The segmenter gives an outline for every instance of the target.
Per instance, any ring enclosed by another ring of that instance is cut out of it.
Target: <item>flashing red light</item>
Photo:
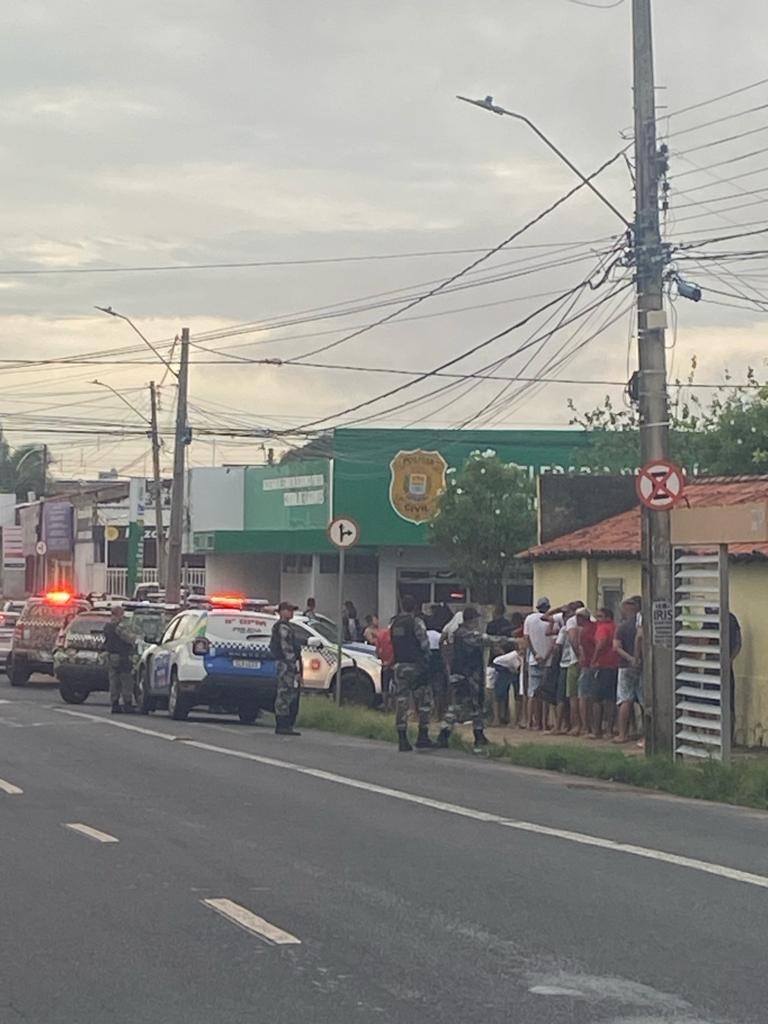
[[[215,608],[229,608],[241,610],[245,599],[242,595],[222,594],[220,595],[212,595],[210,598],[211,605]]]
[[[46,602],[52,604],[61,605],[69,603],[72,599],[73,595],[71,593],[64,591],[55,591],[46,593],[45,598]]]
[[[322,663],[319,658],[312,658],[310,661],[310,670],[315,672],[320,670]]]

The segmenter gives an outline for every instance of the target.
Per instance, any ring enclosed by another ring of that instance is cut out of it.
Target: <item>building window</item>
[[[345,573],[353,575],[373,575],[377,573],[378,565],[376,556],[368,554],[354,554],[347,552],[345,556]],[[339,574],[339,555],[320,555],[320,574]]]
[[[302,554],[291,554],[289,555],[284,555],[282,559],[282,572],[286,574],[309,574],[312,570],[312,555]]]
[[[614,617],[617,618],[619,609],[624,597],[624,584],[623,579],[614,578],[612,579],[602,579],[598,581],[599,603],[600,607],[605,607],[610,609],[614,613]]]
[[[469,599],[467,588],[455,583],[434,583],[434,603],[438,604],[445,603],[449,604],[454,603],[466,604]]]

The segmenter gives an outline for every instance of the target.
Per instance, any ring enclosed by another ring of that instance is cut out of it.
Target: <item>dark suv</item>
[[[26,685],[31,675],[37,673],[54,676],[53,652],[60,632],[76,615],[91,608],[89,603],[66,592],[51,592],[42,597],[31,597],[26,603],[15,626],[8,671],[11,686],[18,687]]]

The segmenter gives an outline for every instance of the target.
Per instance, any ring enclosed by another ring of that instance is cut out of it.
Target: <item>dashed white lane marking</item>
[[[119,842],[119,839],[109,834],[81,823],[64,823],[64,827],[87,837],[102,844],[114,844]]]
[[[193,740],[181,740],[181,745],[257,763],[423,807],[464,818],[586,846],[594,847],[688,869],[768,890],[768,876],[762,875],[664,851],[621,842],[602,837],[504,817],[500,815],[399,790],[286,761]],[[171,734],[157,732],[107,718],[56,708],[63,713],[87,718],[99,723],[155,736],[168,740],[175,739]]]
[[[301,944],[301,940],[295,936],[281,929],[229,899],[218,898],[216,899],[205,899],[200,901],[205,905],[245,930],[258,936],[275,945],[296,945]]]
[[[1,791],[8,795],[22,795],[23,791],[21,788],[7,781],[0,779],[0,791]]]

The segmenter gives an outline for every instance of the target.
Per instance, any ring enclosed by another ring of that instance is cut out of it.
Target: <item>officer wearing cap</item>
[[[277,663],[277,685],[274,708],[276,722],[275,733],[279,735],[296,736],[301,734],[293,728],[298,711],[301,674],[301,644],[291,624],[291,620],[296,607],[292,603],[284,601],[278,605],[278,619],[273,626],[270,641],[270,650]]]

